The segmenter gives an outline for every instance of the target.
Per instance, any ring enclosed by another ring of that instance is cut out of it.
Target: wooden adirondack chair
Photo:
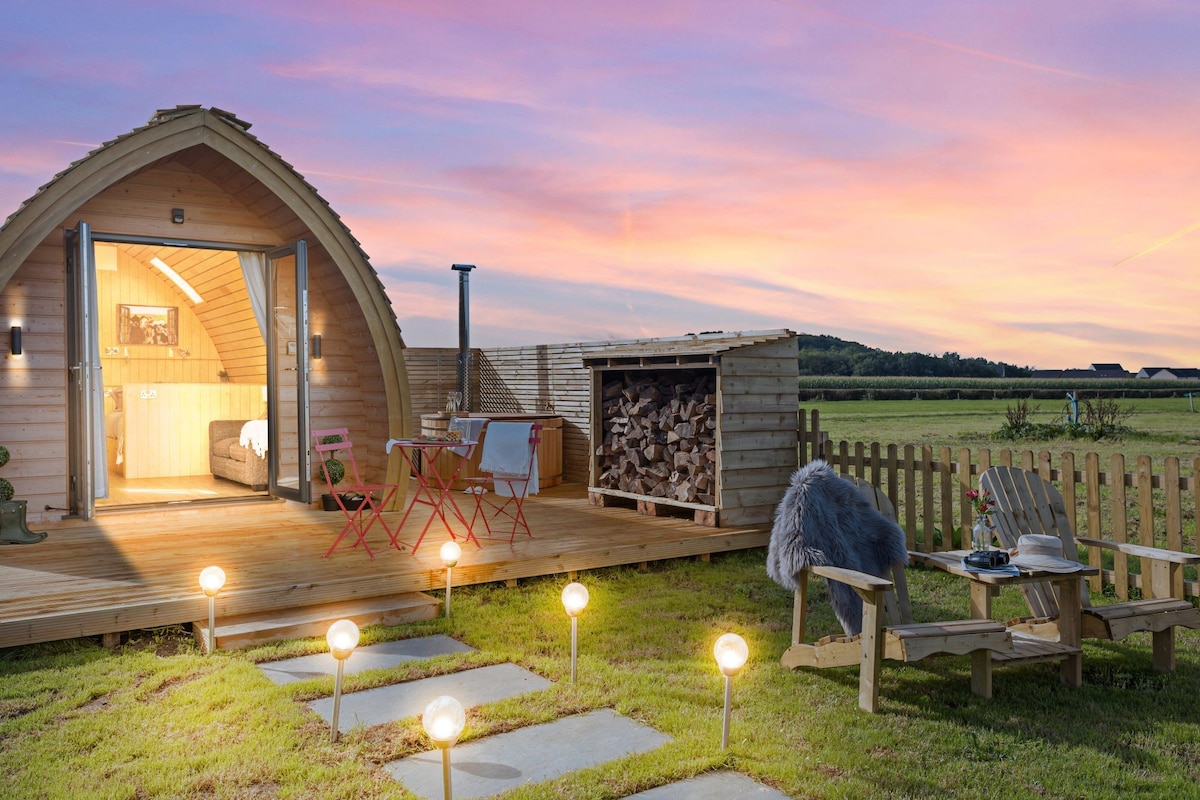
[[[797,577],[799,588],[794,595],[792,644],[780,659],[783,666],[821,668],[860,665],[859,707],[873,714],[878,708],[879,682],[883,658],[911,663],[937,653],[972,656],[972,692],[988,699],[992,693],[991,651],[1012,652],[1011,635],[1002,623],[984,619],[913,624],[903,566],[894,567],[892,581],[857,571],[835,567],[814,566],[802,571]],[[807,612],[807,591],[810,574],[849,584],[863,600],[862,633],[856,637],[841,635],[828,636],[812,644],[804,643]],[[895,508],[883,492],[865,480],[845,477],[855,483],[876,510],[895,521]],[[882,620],[886,609],[892,624],[885,627]]]
[[[1200,563],[1200,556],[1180,552],[1085,537],[1076,537],[1062,496],[1053,485],[1036,474],[1016,467],[999,466],[988,469],[980,478],[980,488],[989,491],[996,501],[994,518],[1001,546],[1014,549],[1021,534],[1045,534],[1060,537],[1066,558],[1078,559],[1078,545],[1110,550],[1141,558],[1144,599],[1091,607],[1086,586],[1081,591],[1083,606],[1081,625],[1082,637],[1118,641],[1132,633],[1145,631],[1152,633],[1153,663],[1156,670],[1166,672],[1175,670],[1174,627],[1200,628],[1200,611],[1185,599],[1173,597],[1173,590],[1183,565]],[[1033,618],[1009,623],[1013,630],[1046,638],[1057,638],[1058,598],[1051,583],[1020,584]]]

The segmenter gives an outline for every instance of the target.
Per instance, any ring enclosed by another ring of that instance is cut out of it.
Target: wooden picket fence
[[[978,476],[993,465],[1016,466],[1035,472],[1055,484],[1063,496],[1075,530],[1091,537],[1193,553],[1200,552],[1200,535],[1197,531],[1197,505],[1200,500],[1200,458],[1187,465],[1170,456],[1157,466],[1149,456],[1134,456],[1132,472],[1124,455],[1113,455],[1104,471],[1097,453],[1084,454],[1081,465],[1073,452],[1062,453],[1057,464],[1048,452],[979,449],[973,453],[969,448],[940,447],[854,442],[833,442],[821,429],[818,411],[799,414],[799,464],[822,457],[839,472],[865,478],[884,490],[896,508],[911,551],[932,552],[961,548],[965,530],[967,539],[975,515],[966,491],[978,487]],[[1084,561],[1101,569],[1100,575],[1089,579],[1089,589],[1099,592],[1107,586],[1122,600],[1141,591],[1142,577],[1137,558],[1087,548]],[[1175,596],[1200,597],[1200,582],[1194,569],[1188,568],[1175,588]]]

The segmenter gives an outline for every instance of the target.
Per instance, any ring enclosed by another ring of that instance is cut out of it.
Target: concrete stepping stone
[[[430,636],[386,642],[356,649],[346,661],[343,674],[347,675],[372,669],[392,667],[408,661],[424,659],[446,654],[471,652],[475,649],[443,634]],[[260,670],[273,682],[281,685],[324,675],[333,676],[336,671],[336,661],[329,652],[258,664]]]
[[[358,724],[372,726],[419,715],[434,698],[441,695],[452,695],[466,708],[549,688],[552,682],[514,664],[507,663],[466,670],[450,674],[390,685],[342,695],[338,731],[345,733]],[[328,722],[332,721],[332,696],[308,702],[308,706]]]
[[[723,771],[704,774],[693,778],[659,787],[630,796],[625,800],[790,800],[787,796],[774,789],[761,784],[746,776],[736,772]]]
[[[451,751],[452,788],[454,797],[460,799],[485,797],[527,783],[542,781],[628,755],[653,750],[671,738],[607,708],[456,745]],[[407,789],[420,797],[438,800],[443,797],[441,753],[436,749],[385,764],[384,768]]]

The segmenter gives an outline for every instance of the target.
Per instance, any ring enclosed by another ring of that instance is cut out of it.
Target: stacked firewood
[[[715,497],[716,431],[717,423],[715,373],[709,370],[698,371],[627,372],[624,377],[607,381],[602,388],[602,443],[597,447],[599,487],[676,501],[712,505]]]

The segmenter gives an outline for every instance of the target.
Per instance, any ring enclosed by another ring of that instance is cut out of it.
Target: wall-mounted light
[[[313,360],[318,360],[322,358],[322,338],[321,334],[316,334],[312,336],[312,345],[311,350]]]
[[[17,356],[22,355],[23,351],[22,340],[22,328],[19,326],[12,326],[10,332],[10,351],[12,355]]]
[[[175,224],[180,224],[184,223],[184,208],[173,208],[171,211],[171,221]]]

